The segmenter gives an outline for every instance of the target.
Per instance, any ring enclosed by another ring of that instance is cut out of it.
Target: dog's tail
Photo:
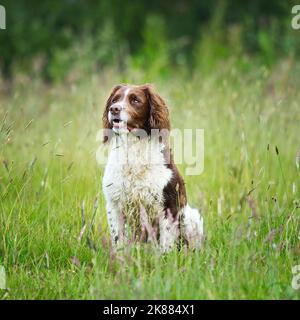
[[[204,239],[204,225],[203,218],[198,210],[190,207],[188,203],[183,209],[182,216],[182,227],[183,235],[185,239],[188,243],[189,247],[193,249],[199,249],[202,247]]]

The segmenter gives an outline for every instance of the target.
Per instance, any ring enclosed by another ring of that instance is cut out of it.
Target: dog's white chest
[[[135,206],[141,204],[147,206],[156,203],[163,204],[163,190],[172,176],[172,171],[166,167],[161,145],[154,143],[147,139],[143,139],[139,140],[135,137],[130,137],[126,140],[121,137],[117,137],[113,142],[104,174],[103,181],[103,189],[105,196],[114,202],[118,203],[122,206]]]

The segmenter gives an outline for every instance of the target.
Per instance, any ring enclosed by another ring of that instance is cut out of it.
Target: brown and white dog
[[[153,90],[152,86],[147,84],[136,86],[124,84],[114,87],[107,101],[103,116],[104,143],[110,143],[110,150],[103,178],[103,190],[106,200],[107,214],[113,245],[124,244],[131,234],[136,239],[158,240],[163,251],[168,251],[182,238],[191,248],[200,248],[203,240],[203,220],[198,211],[187,204],[185,184],[173,160],[168,141],[170,126],[169,114],[167,106],[163,99]]]

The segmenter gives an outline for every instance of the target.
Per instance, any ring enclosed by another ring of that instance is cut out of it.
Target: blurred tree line
[[[266,64],[271,64],[283,55],[296,55],[299,51],[300,31],[292,30],[290,22],[292,17],[291,12],[294,1],[276,0],[255,0],[249,1],[227,0],[212,1],[190,0],[132,0],[128,1],[122,0],[0,0],[1,4],[5,6],[7,17],[7,30],[0,30],[0,68],[5,77],[10,77],[15,70],[23,70],[30,73],[40,72],[44,78],[54,80],[63,78],[79,60],[83,71],[96,70],[108,65],[113,65],[123,69],[130,59],[130,63],[138,68],[151,68],[164,74],[170,66],[182,65],[189,67],[198,67],[209,70],[213,67],[216,61],[233,57],[255,56]]]

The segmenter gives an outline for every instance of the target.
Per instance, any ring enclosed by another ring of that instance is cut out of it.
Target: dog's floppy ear
[[[148,100],[149,105],[150,109],[149,120],[149,126],[150,130],[153,129],[158,129],[160,130],[165,129],[170,130],[170,125],[169,114],[167,106],[165,102],[161,97],[161,96],[156,93],[153,88],[151,84],[145,84],[143,87],[145,93]]]
[[[114,87],[113,88],[106,102],[102,118],[103,128],[103,143],[105,143],[109,141],[112,135],[111,128],[112,130],[112,126],[109,121],[108,116],[109,108],[111,104],[112,99],[117,90],[121,88],[122,86],[123,85],[118,85]]]

